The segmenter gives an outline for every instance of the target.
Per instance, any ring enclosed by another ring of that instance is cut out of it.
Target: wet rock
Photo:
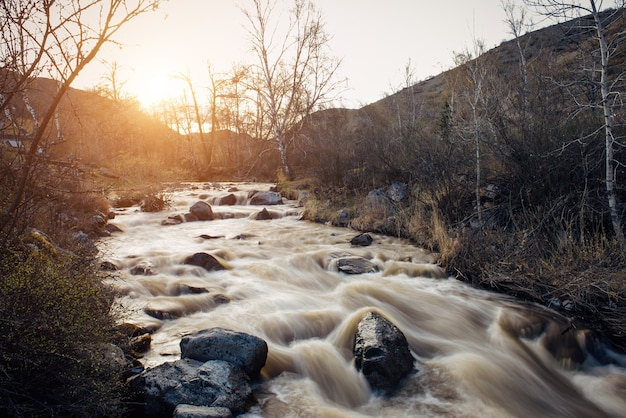
[[[414,360],[412,356],[405,336],[397,327],[377,313],[369,312],[358,324],[355,336],[353,353],[355,357],[355,363],[357,370],[361,371],[373,389],[389,390],[394,388],[399,382],[413,370]]]
[[[104,230],[110,233],[119,233],[123,232],[123,230],[117,226],[113,224],[107,224],[104,226]]]
[[[130,273],[133,275],[137,275],[150,276],[155,274],[152,263],[148,261],[142,261],[130,269]]]
[[[227,362],[216,360],[204,362],[187,358],[176,361],[165,363],[143,372],[129,381],[131,387],[138,397],[137,401],[143,405],[142,411],[138,411],[140,416],[161,417],[171,417],[176,407],[182,404],[189,405],[226,408],[235,413],[242,413],[253,400],[253,395],[247,375],[238,367]]]
[[[100,265],[100,270],[103,271],[117,271],[119,270],[118,266],[113,263],[114,262],[106,261],[102,261]]]
[[[227,195],[219,198],[217,202],[218,205],[229,206],[235,205],[237,203],[237,199],[236,196],[232,193],[231,193]]]
[[[178,225],[182,223],[183,223],[184,219],[181,215],[171,215],[173,216],[168,216],[168,218],[162,221],[160,225],[167,226]]]
[[[192,213],[185,213],[183,216],[184,221],[187,222],[195,222],[199,220],[199,218],[195,215]]]
[[[376,272],[378,271],[378,267],[372,262],[363,258],[359,257],[349,257],[347,258],[342,258],[337,261],[337,267],[339,271],[348,274],[360,274]]]
[[[143,353],[147,352],[150,348],[152,340],[152,334],[146,333],[141,335],[133,337],[129,340],[129,348],[134,352],[139,353]]]
[[[239,367],[249,376],[253,378],[258,376],[267,359],[268,347],[265,341],[255,336],[222,328],[211,328],[182,338],[180,343],[181,351],[181,358],[188,358],[200,361],[217,360],[225,361]]]
[[[191,294],[198,294],[209,293],[208,289],[205,288],[192,286],[183,284],[184,285],[179,285],[177,288],[176,294],[178,295]]]
[[[150,306],[146,306],[143,310],[148,315],[154,318],[161,320],[171,320],[180,318],[183,314],[182,310],[174,308],[174,309],[167,310],[156,308]]]
[[[272,218],[272,216],[265,207],[259,212],[254,216],[255,221],[256,220],[271,220]]]
[[[250,204],[253,205],[263,205],[261,206],[276,205],[282,203],[282,197],[280,193],[272,191],[256,191],[250,198]]]
[[[214,220],[214,215],[211,206],[207,203],[203,201],[198,201],[190,208],[190,212],[197,217],[200,221],[210,220]]]
[[[125,336],[130,337],[134,337],[153,332],[152,330],[135,324],[129,323],[123,323],[118,325],[115,329],[120,333]]]
[[[215,236],[207,234],[202,234],[197,237],[204,239],[213,239],[224,238],[224,236]]]
[[[96,215],[92,215],[89,221],[90,226],[93,230],[97,230],[103,228],[107,223],[107,219],[103,216],[99,214],[94,214]]]
[[[213,271],[224,270],[225,268],[215,257],[209,254],[202,252],[191,255],[185,258],[184,264],[188,265],[192,265],[202,267],[208,271]]]
[[[372,244],[373,240],[373,239],[370,234],[364,233],[356,236],[351,239],[350,243],[354,246],[368,246]]]
[[[231,412],[228,408],[220,407],[210,407],[190,405],[183,404],[179,404],[175,409],[173,416],[173,418],[232,418],[233,416]]]

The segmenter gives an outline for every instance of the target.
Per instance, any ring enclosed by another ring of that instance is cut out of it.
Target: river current
[[[114,307],[120,322],[129,322],[154,330],[151,348],[141,360],[147,368],[180,358],[180,337],[207,328],[222,327],[255,335],[267,341],[269,351],[261,382],[254,386],[258,402],[245,417],[626,417],[626,358],[591,340],[586,330],[570,329],[568,320],[555,312],[472,287],[442,275],[431,254],[402,239],[373,234],[373,245],[357,248],[349,243],[358,232],[300,220],[301,210],[293,200],[266,207],[273,220],[255,220],[254,215],[264,208],[248,204],[249,190],[268,190],[268,184],[190,184],[167,191],[171,206],[164,212],[146,213],[135,207],[119,211],[112,222],[123,230],[99,242],[102,257],[121,268],[111,281],[120,292]],[[416,362],[416,372],[407,377],[392,395],[384,395],[371,391],[362,375],[354,367],[352,348],[357,323],[369,311],[379,312],[405,334]],[[199,199],[211,203],[216,219],[163,226],[162,222],[171,214],[184,214]],[[363,274],[348,274],[338,271],[337,259],[348,256],[363,257],[376,265],[379,271]],[[219,258],[228,269],[213,272],[182,263],[186,256],[203,251]],[[237,197],[236,205],[222,206],[213,203],[230,191]]]

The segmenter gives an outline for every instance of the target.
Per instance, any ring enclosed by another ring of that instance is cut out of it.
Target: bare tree
[[[474,38],[472,50],[467,49],[463,52],[455,54],[454,61],[457,66],[463,68],[465,78],[460,96],[465,99],[465,104],[469,106],[470,113],[469,118],[459,125],[462,129],[460,133],[463,138],[471,139],[474,144],[475,182],[475,200],[476,212],[479,225],[482,225],[481,185],[482,159],[481,151],[485,129],[484,125],[488,123],[485,113],[485,85],[488,74],[488,67],[483,55],[485,51],[484,42]]]
[[[254,66],[255,78],[253,82],[260,98],[259,105],[263,106],[262,114],[267,116],[263,121],[262,130],[275,141],[280,157],[281,169],[286,178],[293,178],[294,174],[288,158],[288,148],[296,136],[299,127],[304,118],[327,102],[338,87],[338,83],[333,80],[340,61],[326,54],[330,38],[325,29],[321,14],[309,0],[295,0],[286,23],[278,13],[275,0],[253,0],[252,10],[243,10],[249,25],[248,32],[257,61]]]
[[[617,182],[615,173],[619,163],[615,158],[615,148],[617,144],[615,133],[615,107],[620,104],[622,94],[619,90],[624,74],[612,75],[608,67],[612,59],[619,51],[618,45],[623,44],[624,33],[617,34],[608,39],[608,24],[616,13],[622,13],[626,0],[619,0],[612,3],[616,9],[603,14],[603,0],[589,0],[585,1],[573,0],[524,0],[525,4],[532,7],[541,14],[556,20],[570,19],[588,15],[592,17],[589,28],[593,33],[597,42],[598,59],[591,71],[599,72],[600,77],[597,86],[601,95],[600,103],[579,103],[582,107],[593,108],[601,108],[603,115],[603,125],[601,129],[604,134],[605,166],[605,177],[604,181],[609,212],[613,230],[617,239],[621,243],[626,243],[624,233],[620,211],[620,203],[616,192]]]
[[[23,163],[19,168],[19,174],[14,188],[9,191],[11,195],[3,205],[0,217],[0,231],[3,236],[2,243],[6,244],[10,230],[17,224],[16,214],[24,201],[25,191],[34,177],[38,151],[45,138],[48,127],[55,116],[57,107],[78,75],[96,56],[105,43],[113,41],[113,36],[126,24],[139,15],[157,7],[160,0],[77,0],[57,1],[53,0],[39,1],[3,0],[0,4],[0,60],[2,67],[0,78],[0,114],[10,107],[16,97],[23,94],[36,76],[45,75],[57,81],[58,88],[52,94],[50,100],[39,116],[35,115],[36,123],[29,134],[30,144]]]

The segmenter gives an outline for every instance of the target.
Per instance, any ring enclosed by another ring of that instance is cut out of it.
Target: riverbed
[[[252,190],[268,190],[271,185],[251,183],[202,183],[181,185],[166,192],[170,206],[163,212],[147,213],[135,207],[117,211],[113,223],[123,231],[99,242],[102,258],[120,268],[110,281],[120,293],[113,308],[120,322],[130,322],[153,330],[151,348],[140,361],[148,368],[180,358],[180,337],[206,328],[222,327],[255,335],[267,341],[269,350],[261,381],[254,386],[258,402],[246,417],[626,417],[626,359],[593,339],[587,330],[571,329],[568,319],[551,310],[471,287],[451,277],[443,277],[433,255],[403,239],[372,234],[373,244],[362,247],[349,244],[356,231],[303,221],[296,201],[283,200],[282,204],[266,206],[250,205],[249,195]],[[352,349],[356,327],[361,318],[370,310],[380,313],[404,333],[416,362],[415,369],[391,395],[372,392],[363,376],[355,370]],[[163,225],[168,216],[186,213],[197,200],[210,203],[216,218],[212,220]],[[215,272],[182,263],[186,256],[202,251],[216,257],[226,269]],[[338,259],[360,257],[375,265],[375,272],[349,275],[338,270]],[[234,205],[217,205],[220,198],[232,194],[237,198]],[[273,219],[256,220],[255,215],[265,208]]]

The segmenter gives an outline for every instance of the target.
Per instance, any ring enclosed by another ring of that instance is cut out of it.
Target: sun
[[[135,84],[136,90],[134,94],[144,109],[151,109],[161,103],[171,101],[182,96],[184,91],[184,85],[180,79],[173,75],[162,73],[153,73],[145,74],[140,76]]]

